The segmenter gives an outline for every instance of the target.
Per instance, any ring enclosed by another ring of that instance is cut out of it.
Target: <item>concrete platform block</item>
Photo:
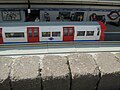
[[[70,86],[70,78],[69,71],[67,63],[67,61],[66,57],[56,56],[48,55],[50,56],[45,56],[43,59],[43,65],[41,73],[43,82],[42,81],[43,89],[44,90],[69,90]]]
[[[10,84],[10,77],[9,76],[12,62],[12,58],[10,57],[0,57],[0,90],[11,90],[10,87],[11,89]]]
[[[101,74],[101,78],[98,88],[98,90],[120,90],[120,64],[117,60],[117,59],[114,54],[108,53],[100,53],[96,54],[96,62],[100,68]]]
[[[39,63],[40,57],[36,56],[22,56],[24,57],[20,57],[16,58],[16,59],[13,66],[11,75],[12,82],[12,86],[13,90],[41,90],[41,78],[39,76]]]
[[[97,83],[99,79],[99,71],[96,64],[95,63],[93,57],[89,54],[72,54],[68,56],[69,63],[70,65],[72,76],[72,90],[95,90]]]

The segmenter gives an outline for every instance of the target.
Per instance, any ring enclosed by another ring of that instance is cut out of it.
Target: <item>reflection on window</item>
[[[5,33],[6,38],[19,38],[24,37],[24,33],[20,32],[21,33],[17,32],[17,33],[12,32],[10,33]]]
[[[60,37],[60,32],[52,32],[52,36],[55,37]]]
[[[85,31],[77,31],[77,36],[84,36],[85,35]]]
[[[36,27],[34,30],[34,37],[38,37],[39,35],[38,29]]]
[[[87,36],[93,36],[94,35],[94,31],[87,31],[86,37]]]
[[[20,13],[20,11],[10,10],[6,10],[8,11],[2,11],[2,19],[5,21],[17,21],[21,20]]]
[[[42,32],[42,37],[50,37],[50,32]]]

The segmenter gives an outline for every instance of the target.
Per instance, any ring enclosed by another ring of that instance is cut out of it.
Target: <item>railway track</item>
[[[101,41],[99,42],[65,42],[59,43],[61,42],[53,43],[35,43],[13,44],[6,44],[0,45],[0,56],[8,56],[29,55],[34,55],[49,54],[61,54],[76,53],[88,53],[95,52],[93,53],[98,52],[120,52],[120,41],[115,41],[113,42],[109,41],[105,42],[107,41]]]
[[[26,43],[12,44],[2,44],[1,43],[0,48],[10,48],[23,47],[32,47],[41,46],[39,47],[46,46],[64,46],[77,45],[114,45],[112,46],[116,45],[120,45],[120,41],[96,41],[98,42],[94,41],[90,41],[88,42],[82,41],[84,42],[51,42],[37,43]]]

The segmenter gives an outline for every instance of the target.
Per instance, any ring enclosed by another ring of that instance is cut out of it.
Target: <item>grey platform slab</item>
[[[119,90],[120,88],[120,63],[119,63],[117,58],[116,58],[114,54],[108,53],[99,53],[97,54],[96,55],[96,62],[99,67],[100,67],[101,74],[101,78],[98,88],[98,90]]]
[[[43,59],[42,65],[43,63],[43,65],[41,73],[42,78],[43,82],[42,81],[43,89],[46,90],[69,90],[70,86],[70,79],[69,70],[68,68],[67,61],[66,57],[56,56],[45,56]]]
[[[16,58],[16,59],[12,67],[13,67],[11,71],[12,72],[11,74],[12,86],[13,90],[41,90],[41,78],[39,76],[39,63],[40,57],[34,56],[22,56],[24,57],[20,57]]]
[[[95,64],[94,60],[92,56],[88,54],[72,54],[68,56],[69,63],[70,65],[72,76],[72,90],[95,90],[95,89],[97,85],[97,83],[99,79],[99,71],[96,64]]]
[[[0,57],[0,90],[10,90],[11,86],[10,85],[10,71],[12,62],[12,58],[8,57]]]

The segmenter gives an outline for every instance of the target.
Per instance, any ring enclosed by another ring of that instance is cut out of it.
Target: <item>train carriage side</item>
[[[81,25],[75,26],[75,34],[74,41],[96,41],[100,40],[100,36],[101,30],[100,25],[95,25],[97,24],[93,25],[95,24],[91,25],[87,24],[89,25]]]
[[[7,27],[2,27],[3,34],[2,32],[3,41],[5,44],[16,43],[26,43],[27,41],[27,34],[25,33],[27,33],[25,29],[27,28],[24,26],[5,26]]]
[[[1,26],[0,33],[0,44],[5,43],[25,43],[42,42],[58,42],[75,41],[89,41],[104,40],[104,33],[105,27],[100,21],[99,23],[95,22],[52,22],[48,23],[44,22],[45,23],[30,23],[26,24],[26,23],[14,25],[14,24],[4,26]]]
[[[39,32],[41,32],[40,35],[40,42],[62,42],[62,26],[48,25],[50,26],[45,25],[47,26],[41,26],[39,27],[41,31]]]
[[[98,22],[57,22],[53,23],[55,22],[51,23],[53,24],[47,23],[49,25],[43,26],[41,26],[39,27],[41,31],[40,32],[40,42],[59,42],[64,41],[62,42],[71,41],[94,41],[98,40],[97,41],[101,39],[100,36],[101,38],[101,32],[103,35],[103,31],[101,29],[101,24],[100,26]]]

